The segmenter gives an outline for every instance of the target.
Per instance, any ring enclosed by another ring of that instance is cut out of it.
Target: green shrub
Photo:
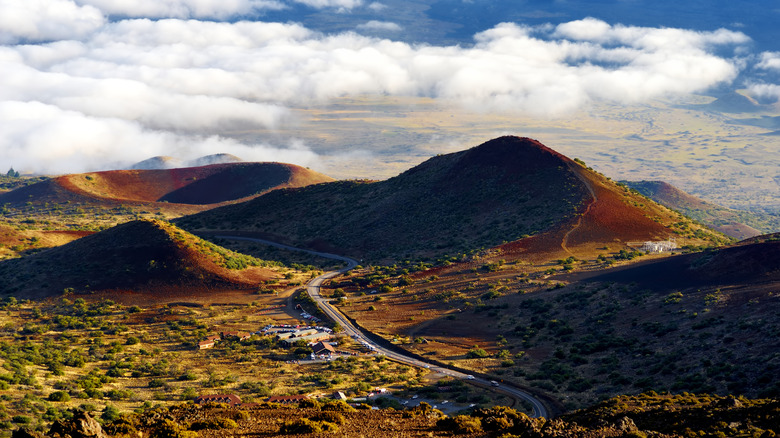
[[[113,406],[107,405],[103,410],[100,418],[106,421],[113,421],[119,418],[120,414],[119,410]]]
[[[327,422],[342,425],[345,423],[345,419],[343,415],[337,412],[333,411],[324,411],[319,413],[309,418],[314,421]]]
[[[304,434],[328,432],[337,432],[339,427],[335,424],[329,422],[313,421],[307,418],[301,418],[296,420],[285,422],[280,428],[279,433],[284,434]]]
[[[324,404],[321,409],[325,411],[348,412],[356,410],[351,406],[342,400],[339,400]]]
[[[56,391],[49,394],[48,399],[49,401],[62,402],[67,402],[71,400],[70,396],[67,392],[63,391]]]
[[[298,407],[302,409],[310,408],[315,409],[320,409],[322,405],[319,401],[312,399],[306,399],[304,400],[303,400],[298,403]]]
[[[211,419],[193,422],[190,426],[190,430],[196,431],[210,429],[234,429],[238,427],[238,424],[234,420],[227,418],[215,418]]]
[[[455,417],[446,417],[438,420],[436,426],[439,430],[451,432],[457,434],[471,434],[482,433],[483,431],[480,419],[465,415],[459,415]]]
[[[466,357],[469,358],[484,358],[489,356],[489,354],[483,349],[479,348],[475,348],[470,350],[466,353]]]
[[[169,419],[163,419],[154,425],[152,429],[149,432],[149,438],[197,438],[197,432],[188,431],[180,424]]]

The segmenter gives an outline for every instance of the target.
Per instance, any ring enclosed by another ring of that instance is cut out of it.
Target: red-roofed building
[[[199,396],[193,401],[197,404],[216,403],[225,403],[234,406],[241,404],[241,399],[237,395],[231,394],[217,394],[213,395],[205,395]]]
[[[250,338],[251,334],[244,332],[234,331],[230,331],[232,332],[222,332],[221,334],[223,339],[230,338],[237,338],[242,341]]]
[[[215,341],[213,340],[206,340],[204,341],[200,341],[199,344],[199,349],[206,349],[213,348],[215,344]]]
[[[266,401],[270,403],[289,404],[293,404],[301,402],[301,401],[309,399],[309,396],[305,395],[295,395],[291,396],[273,396],[269,397]]]
[[[313,353],[316,355],[325,355],[334,354],[335,350],[333,346],[328,343],[318,342],[312,346]]]

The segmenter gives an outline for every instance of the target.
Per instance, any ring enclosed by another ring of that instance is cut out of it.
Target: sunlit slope
[[[753,212],[734,210],[704,201],[662,181],[630,181],[625,184],[644,195],[668,207],[681,212],[688,216],[717,230],[738,239],[744,239],[765,233],[777,231],[780,226],[780,217]]]

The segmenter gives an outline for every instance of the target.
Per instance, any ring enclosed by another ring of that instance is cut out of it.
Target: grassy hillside
[[[709,203],[686,193],[662,181],[624,181],[626,185],[644,195],[670,208],[678,211],[695,220],[740,240],[759,235],[780,231],[780,217],[770,214],[729,209],[715,204]]]
[[[151,289],[170,286],[191,288],[195,291],[221,285],[235,285],[247,288],[254,287],[258,281],[276,276],[268,269],[245,269],[251,267],[274,267],[275,263],[267,262],[224,249],[183,231],[168,223],[156,220],[141,220],[127,223],[80,239],[59,247],[51,248],[23,258],[0,262],[0,282],[3,294],[30,297],[61,294],[65,291],[80,293],[111,289]]]

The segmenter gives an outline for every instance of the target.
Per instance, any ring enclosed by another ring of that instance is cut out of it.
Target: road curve
[[[543,403],[528,393],[517,388],[504,384],[491,381],[439,366],[389,350],[375,343],[356,327],[338,310],[331,305],[326,298],[320,295],[320,288],[324,281],[335,277],[352,269],[358,265],[357,261],[348,257],[298,248],[262,239],[233,236],[221,235],[215,237],[224,239],[249,241],[266,244],[283,249],[303,252],[322,257],[346,262],[347,266],[339,270],[327,272],[309,281],[306,286],[308,294],[312,297],[323,312],[340,325],[343,329],[344,333],[391,359],[404,364],[427,369],[491,389],[529,402],[533,407],[533,417],[548,417],[548,412]]]
[[[592,200],[588,204],[584,212],[579,216],[575,225],[564,236],[561,243],[561,248],[568,254],[572,254],[568,247],[568,241],[571,234],[581,226],[583,218],[589,213],[591,208],[598,200],[597,194],[588,180],[581,175],[573,166],[580,166],[572,162],[568,165],[578,179],[580,179],[590,193]]]

